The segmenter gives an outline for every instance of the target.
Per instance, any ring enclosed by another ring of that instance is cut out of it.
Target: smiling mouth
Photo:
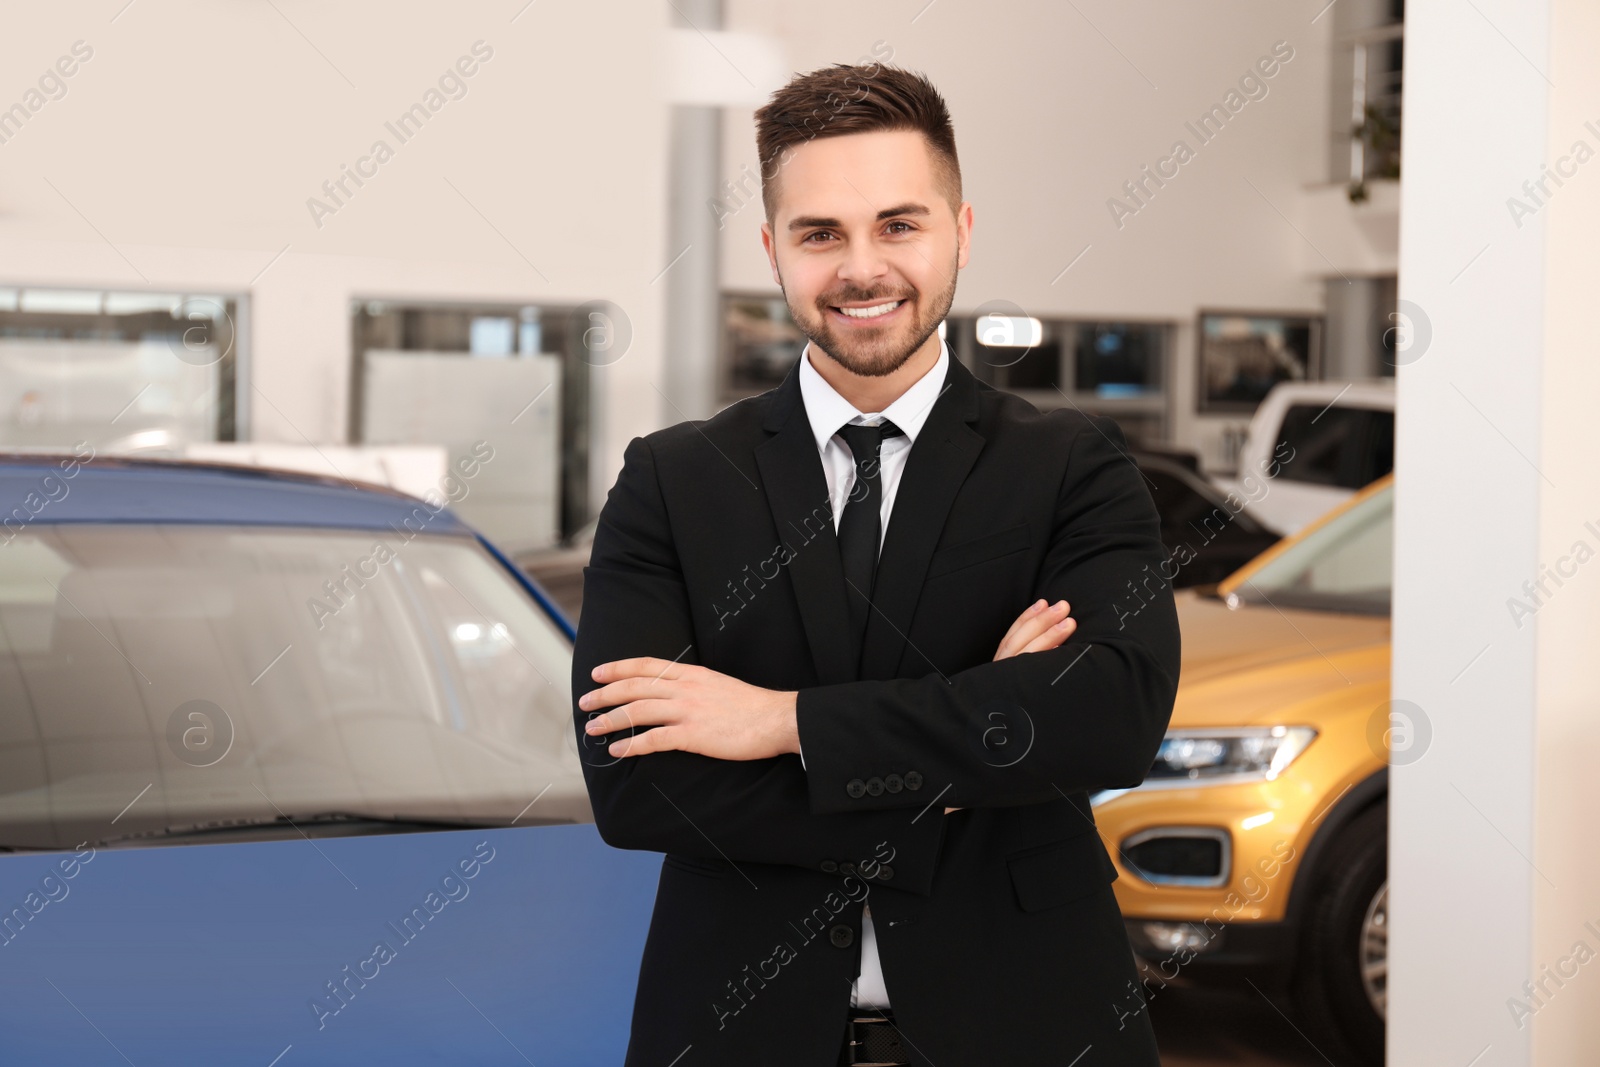
[[[866,307],[847,307],[831,306],[831,310],[847,318],[859,321],[868,321],[882,318],[894,312],[905,303],[905,299],[887,301]]]

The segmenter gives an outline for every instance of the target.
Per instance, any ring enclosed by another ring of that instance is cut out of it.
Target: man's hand
[[[1070,605],[1064,600],[1048,606],[1046,601],[1042,599],[1033,604],[1018,617],[1001,641],[993,658],[997,661],[1020,653],[1044,651],[1058,647],[1075,631],[1076,621],[1069,617]]]
[[[612,756],[633,756],[668,750],[684,750],[726,760],[756,760],[799,751],[795,692],[763,689],[702,666],[646,657],[600,663],[591,674],[594,679],[605,684],[579,698],[579,708],[590,711],[616,705],[615,710],[594,716],[584,727],[591,737],[634,726],[653,726],[650,730],[611,742],[607,750]]]

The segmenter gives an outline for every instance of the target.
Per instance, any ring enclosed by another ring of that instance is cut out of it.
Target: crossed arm
[[[1038,803],[1076,790],[1136,784],[1148,769],[1170,716],[1177,683],[1179,639],[1170,588],[1150,574],[1165,562],[1154,509],[1114,423],[1105,420],[1076,435],[1036,593],[1056,612],[1069,597],[1089,608],[1054,632],[1057,621],[1033,608],[1014,624],[992,662],[946,676],[855,682],[785,693],[762,689],[698,665],[688,603],[648,442],[635,438],[602,516],[585,582],[585,614],[574,655],[575,725],[601,836],[618,847],[806,866],[896,851],[897,886],[927,892],[944,820],[911,813],[939,795],[946,808]],[[898,772],[915,765],[934,790],[850,797],[845,781]],[[990,744],[1000,714],[1010,746],[1003,754]],[[602,725],[591,732],[586,719],[603,708]],[[606,736],[633,727],[641,731],[620,739]],[[804,745],[806,766],[793,755]]]
[[[591,677],[604,685],[581,696],[578,708],[588,711],[614,706],[615,710],[595,713],[585,724],[585,734],[594,739],[627,728],[653,727],[606,744],[610,756],[631,757],[673,750],[693,752],[723,760],[754,760],[801,752],[796,711],[798,691],[768,690],[708,668],[646,656],[600,664],[591,671]],[[1059,647],[1077,627],[1065,600],[1050,604],[1041,598],[1019,615],[998,646],[994,660]],[[946,806],[944,814],[958,809]]]

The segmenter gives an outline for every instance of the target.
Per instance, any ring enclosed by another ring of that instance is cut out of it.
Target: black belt
[[[881,1065],[885,1067],[898,1067],[909,1064],[904,1043],[894,1022],[892,1011],[887,1008],[851,1008],[845,1038],[838,1061],[839,1067],[863,1067],[867,1065]]]

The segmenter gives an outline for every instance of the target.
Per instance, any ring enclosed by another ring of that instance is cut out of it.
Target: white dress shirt
[[[908,455],[932,407],[942,391],[950,359],[949,345],[943,342],[935,365],[881,412],[862,413],[830,386],[809,361],[809,341],[802,353],[798,375],[803,402],[818,447],[826,477],[836,531],[855,478],[855,461],[846,442],[836,431],[846,423],[873,425],[886,418],[905,434],[883,439],[879,453],[881,498],[880,523],[880,552],[887,532],[898,483]],[[863,910],[861,972],[852,986],[851,1007],[889,1007],[889,1001],[880,964],[869,906]]]

